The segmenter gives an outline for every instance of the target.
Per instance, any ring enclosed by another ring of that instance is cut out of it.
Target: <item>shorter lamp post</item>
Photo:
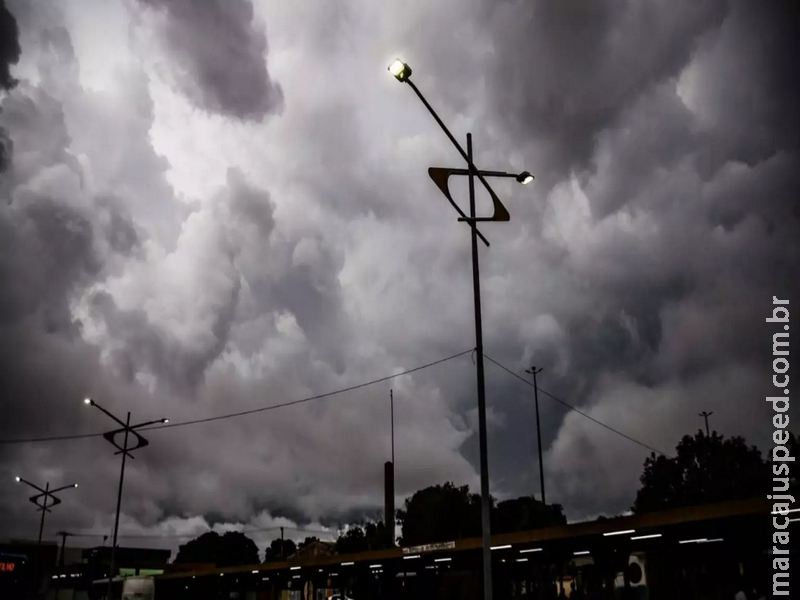
[[[45,515],[46,512],[51,512],[51,508],[61,503],[60,499],[53,494],[64,490],[78,487],[77,483],[72,484],[53,489],[49,489],[49,481],[46,485],[44,489],[17,475],[14,480],[18,483],[23,483],[40,492],[28,499],[37,506],[37,511],[42,511],[38,539],[38,545],[41,545]]]
[[[37,506],[37,510],[42,512],[40,523],[37,546],[41,546],[45,516],[46,512],[51,512],[51,508],[61,503],[60,499],[53,494],[67,489],[79,487],[77,483],[72,484],[53,489],[49,489],[49,481],[43,489],[30,481],[18,476],[14,478],[17,483],[23,483],[40,492],[28,499]],[[36,562],[36,570],[40,576],[42,573],[44,564],[42,560],[41,553],[38,552]]]
[[[91,398],[86,398],[83,404],[96,407],[121,426],[120,428],[104,433],[103,437],[119,450],[114,454],[122,454],[122,458],[115,517],[109,574],[108,591],[107,598],[111,600],[112,583],[115,565],[115,553],[117,544],[119,520],[124,477],[126,461],[126,457],[135,458],[129,453],[150,444],[147,440],[140,434],[136,430],[149,425],[169,423],[169,419],[164,418],[140,423],[135,425],[130,425],[131,413],[127,412],[127,420],[123,422]],[[124,433],[123,445],[119,446],[115,440],[115,435]],[[136,438],[136,445],[128,447],[129,434]]]

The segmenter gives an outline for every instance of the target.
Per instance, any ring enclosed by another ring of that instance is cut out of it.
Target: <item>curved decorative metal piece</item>
[[[125,453],[129,458],[135,458],[129,453],[132,451],[147,446],[150,442],[131,428],[128,428],[128,433],[136,437],[136,445],[128,448],[124,448],[117,444],[114,438],[117,434],[124,433],[127,429],[124,427],[116,430],[104,433],[103,436],[106,440],[116,447],[119,450],[115,454]]]
[[[449,189],[449,177],[452,175],[468,175],[469,171],[465,169],[442,168],[438,167],[430,167],[428,170],[429,175],[459,214],[460,214],[463,220],[470,221],[469,217],[458,207],[452,198]],[[477,217],[474,221],[496,221],[501,222],[510,220],[510,215],[506,208],[492,189],[487,186],[489,192],[494,206],[494,214],[490,217]]]
[[[43,493],[30,497],[29,500],[37,506],[37,511],[43,511],[51,512],[51,508],[61,503],[61,500],[48,491],[47,493]],[[48,498],[52,499],[53,502],[48,504]],[[39,502],[39,499],[42,499],[42,503]]]

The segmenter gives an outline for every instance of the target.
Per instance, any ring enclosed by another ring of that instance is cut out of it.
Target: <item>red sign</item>
[[[0,562],[0,572],[12,572],[14,571],[16,566],[15,563],[11,562]]]

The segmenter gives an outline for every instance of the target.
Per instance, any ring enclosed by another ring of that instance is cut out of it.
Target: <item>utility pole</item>
[[[280,527],[281,537],[281,559],[284,560],[285,558],[284,537],[284,527],[282,526]]]
[[[540,419],[538,397],[538,387],[536,377],[535,376],[544,369],[533,366],[525,372],[533,376],[535,399],[536,421],[537,433],[538,455],[540,482],[541,500],[543,505],[546,504],[545,495],[545,487],[543,469],[542,442],[541,440]]]
[[[64,531],[60,531],[56,534],[62,537],[62,543],[60,555],[59,566],[62,567],[64,566],[65,554],[65,544],[67,536],[73,536],[74,534]]]
[[[707,437],[710,437],[709,426],[708,417],[714,414],[711,412],[704,411],[700,413],[699,412],[699,416],[703,417],[705,422],[705,426],[706,432]]]
[[[394,422],[393,399],[393,391],[394,390],[390,389],[390,399],[391,421],[391,457],[392,463],[394,466],[395,458],[394,435]]]

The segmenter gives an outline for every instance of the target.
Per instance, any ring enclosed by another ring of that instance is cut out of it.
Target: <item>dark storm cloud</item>
[[[17,63],[20,57],[21,49],[19,43],[19,32],[16,20],[5,4],[5,0],[0,0],[0,89],[7,90],[13,87],[16,82],[10,73],[10,66]]]
[[[265,32],[255,24],[253,6],[251,0],[138,0],[145,6],[166,11],[165,42],[175,60],[177,69],[186,71],[178,76],[179,85],[191,100],[199,107],[209,111],[250,120],[260,120],[268,114],[280,112],[283,104],[283,94],[279,85],[271,80],[266,63],[267,42]]]
[[[19,32],[15,18],[5,5],[5,0],[0,0],[0,90],[6,91],[12,88],[17,83],[10,73],[10,66],[18,62],[21,51],[19,44]],[[0,174],[4,171],[9,161],[12,150],[12,144],[4,129],[0,126]]]
[[[542,253],[551,267],[534,281],[555,291],[541,298],[537,310],[551,313],[564,330],[569,370],[548,375],[543,386],[606,422],[669,452],[681,434],[696,429],[698,410],[716,410],[720,432],[745,435],[753,444],[769,442],[757,424],[769,419],[760,397],[769,392],[768,365],[770,332],[763,322],[772,294],[797,300],[800,291],[794,274],[800,261],[797,239],[800,164],[797,154],[797,79],[789,57],[797,53],[798,10],[778,3],[763,11],[739,4],[633,5],[592,3],[591,7],[540,2],[530,10],[494,8],[493,33],[514,15],[521,25],[506,36],[493,35],[497,52],[489,112],[497,114],[511,138],[524,146],[546,193],[556,181],[545,214],[525,210],[520,217],[541,219]],[[545,422],[555,409],[559,431],[545,431],[551,499],[564,502],[573,513],[593,513],[604,497],[608,509],[625,509],[647,451],[601,430],[575,413],[567,416],[544,400]],[[538,364],[552,359],[538,350],[520,360],[518,348],[530,342],[510,329],[486,345],[521,371],[529,358]],[[525,268],[508,255],[491,257],[483,272],[523,273]],[[501,480],[516,449],[501,440],[516,437],[510,433],[499,441],[497,478]],[[508,424],[530,422],[510,402]],[[658,421],[669,422],[674,433],[666,437]],[[489,290],[484,304],[490,312],[495,301]],[[505,390],[497,386],[491,397],[502,398]],[[577,176],[571,181],[562,181],[570,171]]]
[[[475,131],[481,168],[528,167],[538,178],[532,186],[496,183],[513,216],[511,223],[485,226],[493,247],[480,250],[486,352],[520,374],[532,364],[544,367],[539,386],[624,432],[665,451],[700,425],[699,410],[714,410],[713,427],[763,445],[771,337],[762,325],[771,295],[796,297],[798,152],[790,113],[797,92],[787,86],[793,17],[732,4],[490,3],[443,3],[364,8],[275,3],[260,7],[271,24],[275,63],[290,100],[282,117],[259,125],[200,113],[163,89],[153,67],[119,66],[119,76],[106,77],[97,60],[99,2],[88,9],[82,0],[71,5],[68,33],[51,18],[40,35],[34,10],[24,24],[20,79],[30,79],[3,101],[3,121],[14,142],[14,161],[2,183],[0,262],[5,304],[23,317],[1,321],[4,403],[13,406],[2,437],[95,431],[107,425],[98,411],[79,411],[74,400],[89,393],[138,418],[197,419],[312,396],[453,354],[474,344],[468,232],[424,174],[430,164],[451,164],[457,157],[431,119],[395,81],[383,85],[384,66],[365,58],[412,45],[420,54],[419,83],[454,132]],[[209,522],[272,526],[279,515],[301,524],[359,520],[380,510],[383,461],[389,456],[388,387],[395,389],[398,495],[450,479],[477,487],[475,366],[470,356],[339,397],[234,419],[155,431],[126,474],[123,524],[126,532],[183,534],[203,531]],[[172,64],[182,65],[192,104],[225,115],[258,117],[276,108],[248,3],[141,2],[162,9]],[[540,395],[548,500],[563,503],[572,518],[629,508],[646,450]],[[80,488],[70,509],[54,517],[53,526],[106,532],[113,520],[118,462],[101,438],[71,443],[3,448],[2,475],[18,468],[61,482],[92,468],[93,491]],[[539,492],[532,389],[487,363],[492,492],[499,496]],[[0,485],[3,531],[35,531],[34,512]],[[217,60],[231,62],[211,28],[219,22],[246,69],[220,79]],[[159,63],[154,50],[144,46],[130,62]]]
[[[726,3],[721,0],[697,3],[652,2],[646,3],[606,1],[586,3],[546,1],[529,3],[487,3],[483,15],[491,30],[495,51],[486,67],[495,112],[513,141],[538,144],[547,149],[537,156],[537,176],[546,185],[567,176],[572,168],[584,168],[592,157],[596,135],[605,128],[616,125],[620,113],[653,85],[678,74],[692,56],[700,36],[713,26],[718,26],[725,14]]]

